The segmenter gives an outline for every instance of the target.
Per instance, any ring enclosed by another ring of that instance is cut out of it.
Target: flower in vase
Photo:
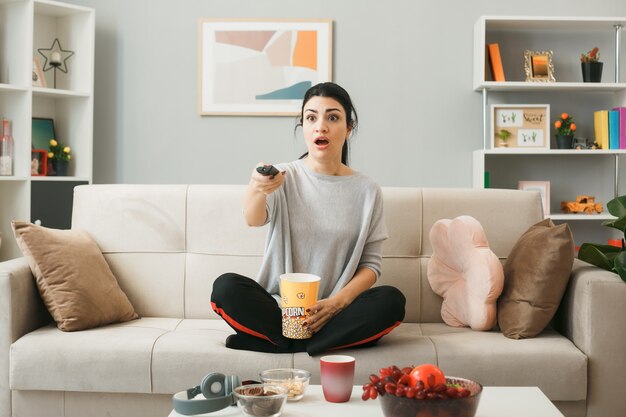
[[[54,139],[49,140],[49,145],[48,159],[52,161],[65,161],[67,162],[71,160],[71,149],[69,146],[65,146],[59,143]]]
[[[567,113],[563,112],[561,115],[560,119],[556,120],[554,124],[556,131],[556,135],[568,136],[573,135],[577,127],[573,120],[573,117]]]

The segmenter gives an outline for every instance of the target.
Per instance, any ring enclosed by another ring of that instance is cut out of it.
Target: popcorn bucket
[[[280,286],[282,305],[282,332],[283,336],[293,339],[306,339],[312,337],[312,332],[302,326],[302,322],[311,314],[306,312],[307,308],[317,303],[320,277],[311,274],[299,273],[289,273],[280,275]]]

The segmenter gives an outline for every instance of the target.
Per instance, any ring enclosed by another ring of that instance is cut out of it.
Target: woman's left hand
[[[310,307],[306,310],[310,311],[310,316],[302,324],[314,333],[316,333],[333,317],[340,312],[343,308],[337,300],[331,297],[331,298],[320,300],[314,305]]]

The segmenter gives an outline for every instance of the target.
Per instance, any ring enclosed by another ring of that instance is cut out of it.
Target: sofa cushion
[[[185,226],[186,246],[186,251],[197,254],[220,255],[247,257],[263,256],[265,239],[268,227],[249,227],[244,220],[242,209],[242,198],[247,187],[243,185],[197,184],[188,186],[186,201],[186,214],[187,218]]]
[[[184,253],[148,253],[144,252],[134,253],[120,252],[122,253],[104,253],[105,258],[115,276],[139,315],[147,317],[160,317],[183,318],[185,302],[184,296],[186,281],[185,261],[188,255]],[[206,311],[210,310],[208,294],[205,294],[207,307]]]
[[[437,353],[437,364],[446,374],[473,379],[485,385],[494,386],[537,386],[553,401],[578,401],[587,399],[587,382],[588,368],[587,357],[569,340],[552,329],[547,330],[534,339],[513,340],[496,331],[476,332],[466,328],[456,328],[437,323],[426,323],[421,325],[422,334],[430,339]]]
[[[151,371],[152,351],[154,345],[161,336],[176,329],[181,319],[153,318],[144,318],[136,320],[77,332],[63,332],[52,326],[43,327],[25,335],[11,345],[10,386],[12,390],[43,390],[150,393],[152,389]]]
[[[403,323],[383,338],[373,347],[343,349],[335,352],[344,355],[349,355],[356,358],[355,385],[363,384],[373,372],[377,374],[380,368],[392,365],[403,366],[416,365],[422,363],[437,363],[437,353],[435,347],[429,339],[424,335],[420,324],[412,323]],[[306,369],[312,373],[310,384],[321,384],[319,362],[321,355],[312,357],[305,353],[295,353],[292,366],[299,369]],[[440,325],[447,327],[444,323]]]
[[[201,319],[186,319],[181,322],[174,331],[163,334],[155,344],[152,355],[152,377],[154,393],[174,393],[199,384],[204,376],[211,372],[218,372],[228,375],[238,375],[242,380],[249,379],[258,380],[259,374],[262,370],[274,368],[289,368],[293,366],[293,354],[270,354],[259,352],[234,350],[225,348],[225,338],[234,332],[223,320]]]
[[[224,349],[224,338],[233,332],[223,320],[193,319],[142,318],[137,320],[79,332],[63,332],[52,326],[44,327],[26,335],[14,343],[11,348],[10,388],[14,390],[35,390],[151,393],[172,393],[197,385],[205,374],[212,372],[236,374],[245,379],[256,379],[260,370],[276,367],[294,367],[306,369],[313,373],[311,383],[319,383],[319,356],[311,357],[305,353],[272,355]],[[364,381],[381,367],[393,364],[412,365],[426,362],[438,364],[449,375],[468,377],[487,385],[502,385],[539,386],[552,400],[577,401],[586,399],[587,359],[568,339],[551,330],[546,331],[536,338],[523,340],[508,339],[498,332],[475,332],[466,328],[454,328],[441,323],[403,323],[372,348],[348,349],[341,352],[358,358],[355,381]],[[41,354],[41,345],[46,345],[46,355]],[[570,385],[562,381],[577,381]]]
[[[434,224],[429,235],[433,253],[428,265],[428,280],[434,292],[443,297],[441,312],[444,322],[452,326],[468,326],[475,330],[488,330],[495,326],[496,320],[496,300],[502,291],[504,278],[502,265],[496,255],[490,250],[485,233],[480,223],[471,216],[460,216],[453,219],[441,219]]]
[[[452,218],[462,215],[472,216],[480,222],[489,241],[491,250],[500,258],[505,258],[510,252],[518,237],[532,225],[544,218],[542,211],[541,199],[539,193],[530,193],[519,190],[491,189],[476,189],[466,188],[462,189],[446,188],[421,188],[423,198],[421,217],[416,220],[421,222],[422,244],[420,255],[430,256],[432,252],[432,246],[428,238],[428,233],[436,221],[443,218]],[[512,219],[510,210],[502,210],[503,200],[507,203],[508,207],[515,207],[515,215]]]
[[[542,331],[552,319],[560,303],[567,286],[574,259],[574,244],[572,235],[567,223],[555,226],[549,218],[532,226],[520,238],[512,250],[504,266],[505,282],[503,293],[498,302],[498,323],[504,335],[516,339],[534,337]]]
[[[186,245],[185,228],[186,224],[187,194],[189,186],[176,184],[167,185],[159,184],[92,184],[75,186],[72,213],[72,228],[87,231],[97,242],[103,253],[118,252],[148,252],[169,253],[184,252]]]
[[[510,339],[495,331],[477,332],[467,328],[452,327],[442,323],[404,323],[382,339],[375,348],[343,349],[341,353],[356,357],[355,384],[368,380],[369,374],[376,373],[382,367],[391,365],[406,366],[428,363],[437,364],[447,375],[470,378],[488,386],[538,386],[553,401],[581,401],[587,398],[587,357],[568,339],[552,330],[545,332],[535,339],[517,340]],[[312,374],[311,383],[319,384],[319,356],[311,357],[305,353],[295,353],[293,367],[309,370]],[[570,384],[562,381],[576,381]]]
[[[10,387],[14,390],[46,390],[136,393],[173,393],[199,384],[203,377],[210,372],[219,372],[238,375],[245,379],[256,379],[261,370],[276,367],[293,367],[292,354],[278,354],[274,355],[225,349],[224,339],[234,331],[222,320],[198,319],[144,318],[136,320],[78,332],[63,332],[52,326],[43,327],[22,337],[11,346]],[[45,354],[41,353],[45,345]]]
[[[24,222],[13,221],[12,226],[18,245],[26,258],[33,274],[44,303],[60,329],[66,331],[81,330],[112,323],[131,320],[138,317],[127,297],[120,288],[98,246],[88,233],[80,230],[55,230]]]

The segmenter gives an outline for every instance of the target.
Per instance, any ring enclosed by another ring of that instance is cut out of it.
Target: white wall
[[[446,1],[388,0],[319,0],[315,1],[287,0],[71,0],[71,2],[96,8],[96,56],[94,178],[96,183],[247,183],[251,170],[258,161],[279,162],[295,159],[303,150],[302,139],[293,135],[295,120],[289,117],[204,117],[198,116],[198,19],[203,17],[302,18],[330,18],[334,20],[334,79],[351,93],[360,117],[360,129],[352,148],[352,166],[386,186],[471,187],[472,150],[482,148],[482,98],[472,87],[473,25],[480,15],[519,15],[626,16],[626,4],[622,0],[570,1],[450,0]]]

